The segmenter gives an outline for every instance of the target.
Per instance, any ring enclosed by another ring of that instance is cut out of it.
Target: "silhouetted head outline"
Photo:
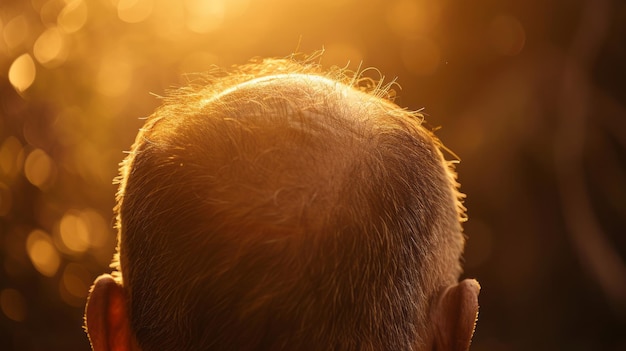
[[[121,168],[118,197],[119,260],[114,261],[114,276],[105,275],[95,282],[85,316],[93,349],[112,349],[116,343],[143,350],[375,350],[465,349],[469,346],[477,311],[478,284],[474,281],[458,282],[464,239],[461,226],[464,214],[453,170],[442,155],[440,141],[422,126],[422,115],[400,108],[388,99],[389,90],[341,70],[324,73],[317,64],[271,59],[238,67],[234,72],[213,75],[209,83],[175,91],[148,119]]]

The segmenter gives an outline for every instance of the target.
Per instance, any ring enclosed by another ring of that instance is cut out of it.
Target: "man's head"
[[[262,63],[247,65],[204,86],[175,93],[149,118],[122,167],[118,197],[119,258],[116,278],[106,275],[96,280],[86,312],[88,330],[94,349],[136,348],[151,350],[390,350],[467,349],[477,313],[478,284],[473,280],[457,284],[464,241],[460,223],[463,216],[454,175],[441,154],[438,140],[421,126],[420,116],[402,109],[384,98],[385,89],[369,91],[340,73],[322,74],[317,66],[298,64],[288,60],[267,60]]]

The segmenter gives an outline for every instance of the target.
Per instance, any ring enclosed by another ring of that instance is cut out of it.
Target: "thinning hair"
[[[271,59],[241,66],[228,73],[214,73],[208,82],[176,91],[147,119],[121,169],[118,199],[119,260],[115,264],[127,292],[132,329],[140,346],[147,350],[417,350],[426,336],[430,301],[440,288],[456,282],[461,271],[459,262],[464,243],[460,222],[464,217],[454,173],[442,155],[439,141],[421,125],[422,115],[402,109],[386,98],[389,90],[338,69],[325,74],[317,64]]]

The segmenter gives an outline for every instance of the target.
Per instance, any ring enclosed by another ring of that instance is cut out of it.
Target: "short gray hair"
[[[422,115],[402,109],[386,98],[390,90],[338,69],[325,74],[317,64],[272,59],[239,67],[233,72],[214,75],[208,84],[199,84],[173,92],[145,123],[121,169],[118,197],[119,260],[115,263],[128,294],[131,325],[140,346],[147,350],[417,350],[425,337],[430,300],[440,288],[458,280],[464,240],[460,223],[464,216],[454,172],[442,155],[438,139],[421,125]]]

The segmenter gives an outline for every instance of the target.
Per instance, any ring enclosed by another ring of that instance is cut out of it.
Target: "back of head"
[[[438,141],[420,125],[421,118],[380,97],[381,91],[368,93],[339,74],[323,75],[317,67],[298,64],[287,60],[270,60],[240,68],[237,72],[216,79],[207,86],[176,93],[148,119],[122,169],[118,208],[120,237],[119,267],[128,298],[131,327],[140,346],[145,350],[358,350],[418,350],[425,337],[428,309],[435,292],[459,279],[463,238],[459,222],[460,209],[454,178],[439,150]]]

